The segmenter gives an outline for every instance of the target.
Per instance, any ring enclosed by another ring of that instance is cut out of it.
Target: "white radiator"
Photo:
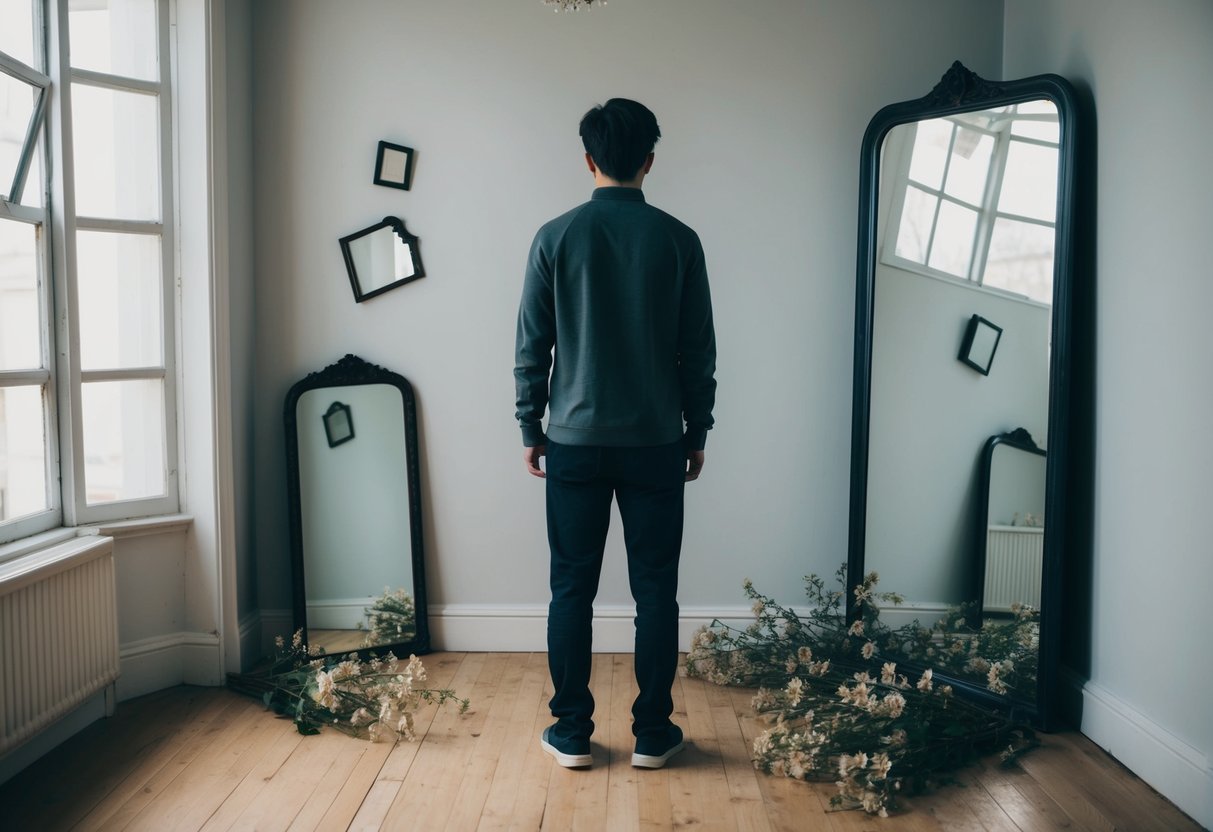
[[[1009,612],[1012,603],[1024,604],[1039,609],[1043,554],[1043,527],[989,526],[987,537],[983,610],[990,612]]]
[[[119,667],[115,573],[112,539],[104,537],[78,538],[0,566],[0,754],[10,750],[109,685],[118,677]]]

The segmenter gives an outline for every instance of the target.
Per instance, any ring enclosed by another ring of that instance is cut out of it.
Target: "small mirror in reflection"
[[[1008,434],[992,437],[984,455],[983,464],[987,481],[984,559],[981,569],[983,575],[981,593],[983,618],[1011,615],[1022,605],[1039,610],[1043,553],[1046,470],[1046,453],[1037,447],[1026,430]]]

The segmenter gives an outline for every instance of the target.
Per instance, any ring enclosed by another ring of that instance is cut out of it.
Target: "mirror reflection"
[[[296,628],[302,628],[306,643],[332,653],[393,650],[400,656],[428,651],[420,509],[420,491],[415,408],[411,385],[401,376],[348,355],[339,362],[295,384],[288,395],[284,414],[286,423]]]
[[[1045,456],[1001,441],[990,459],[988,494],[983,485],[983,452],[989,439],[1020,429],[1044,448],[1048,435],[1055,229],[1057,219],[1059,126],[1057,106],[1043,98],[897,125],[885,136],[880,152],[871,351],[871,376],[864,565],[880,574],[881,587],[903,594],[907,603],[881,613],[892,627],[916,620],[928,628],[963,604],[978,613],[965,620],[969,629],[1040,605]],[[961,349],[974,315],[998,335],[996,361],[974,361],[974,333]],[[1014,693],[1031,698],[1035,691],[1027,684]]]
[[[401,220],[395,217],[386,217],[382,222],[343,238],[340,242],[355,300],[359,302],[424,276],[416,237],[409,233]]]
[[[980,564],[982,574],[980,584],[981,611],[983,619],[1012,615],[1024,606],[1039,610],[1045,521],[1046,451],[1037,447],[1026,431],[1019,430],[1011,433],[990,437],[983,456],[983,480],[986,484],[985,494],[984,555]]]

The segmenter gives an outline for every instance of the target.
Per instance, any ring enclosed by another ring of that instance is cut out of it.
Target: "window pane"
[[[898,230],[898,246],[895,254],[916,263],[927,263],[927,251],[930,246],[930,231],[935,223],[935,211],[939,204],[939,197],[912,186],[907,186],[905,204],[901,209],[901,226]]]
[[[1055,231],[1053,227],[1021,222],[1000,217],[996,220],[991,239],[983,281],[985,285],[1007,290],[1046,303],[1052,303],[1053,261]]]
[[[156,81],[158,74],[155,0],[69,0],[69,27],[71,66],[78,68]]]
[[[76,214],[84,216],[157,221],[160,217],[159,178],[159,133],[158,102],[155,96],[110,90],[77,83],[72,85],[76,203]]]
[[[1055,217],[1058,183],[1058,155],[1057,148],[1011,140],[997,211],[1052,222]]]
[[[0,71],[0,196],[9,197],[14,177],[22,152],[36,102],[43,90]]]
[[[0,220],[0,370],[36,369],[42,367],[41,342],[42,319],[40,311],[37,246],[37,228],[30,224]]]
[[[34,68],[40,68],[40,62],[35,64],[34,53],[35,36],[34,29],[33,6],[34,0],[0,0],[0,21],[4,22],[0,29],[0,51]]]
[[[918,263],[925,263],[938,202],[938,198],[912,186],[907,186],[895,251],[897,256]]]
[[[958,127],[948,169],[945,192],[976,207],[981,205],[989,172],[994,143],[993,136],[963,127]]]
[[[22,205],[38,208],[42,208],[45,204],[46,182],[43,175],[43,145],[40,134],[32,154],[22,196],[18,201]]]
[[[46,443],[43,387],[39,385],[0,388],[0,522],[46,510],[50,507],[46,485]]]
[[[909,175],[912,180],[937,190],[941,188],[946,157],[952,133],[952,123],[943,119],[935,119],[918,123],[910,166]]]
[[[1020,103],[1017,107],[1017,114],[1022,118],[1017,118],[1012,124],[1012,134],[1045,140],[1056,143],[1059,139],[1059,133],[1058,114],[1056,106],[1053,102],[1045,100]],[[1043,120],[1026,120],[1021,116],[1032,116],[1043,117]]]
[[[163,495],[165,488],[164,386],[161,380],[126,381],[82,383],[81,387],[86,491],[86,502],[90,504]]]
[[[978,216],[977,212],[956,204],[945,201],[941,205],[928,265],[932,268],[960,277],[967,278],[971,259]]]
[[[159,236],[86,231],[77,231],[79,321],[81,367],[86,370],[162,366],[162,346],[161,246]]]

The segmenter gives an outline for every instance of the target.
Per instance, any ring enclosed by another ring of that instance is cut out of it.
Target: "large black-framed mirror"
[[[306,644],[323,648],[327,654],[423,654],[430,650],[425,583],[416,407],[412,386],[403,376],[348,354],[339,361],[293,384],[284,404],[294,618],[295,629],[302,630]],[[333,444],[333,412],[343,413],[341,441]]]
[[[1040,575],[1036,669],[1011,692],[994,692],[978,674],[936,672],[964,695],[1003,706],[1047,729],[1055,723],[1065,496],[1076,118],[1074,94],[1067,80],[1052,74],[1005,82],[986,81],[956,62],[926,97],[885,106],[869,123],[861,149],[848,579],[855,586],[867,572],[879,572],[881,589],[901,593],[906,603],[881,613],[892,627],[915,620],[928,627],[958,606],[981,605],[976,570],[985,543],[980,519],[982,445],[990,438],[1022,427],[1047,448]],[[974,314],[1002,329],[996,359],[983,375],[956,357]],[[985,617],[979,613],[966,621],[976,634]]]

